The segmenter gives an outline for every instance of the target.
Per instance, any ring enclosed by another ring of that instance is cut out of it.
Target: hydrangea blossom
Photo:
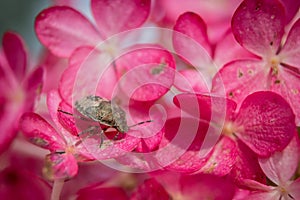
[[[257,92],[248,96],[243,102],[238,112],[236,112],[236,105],[233,101],[227,100],[223,102],[227,102],[226,109],[226,116],[224,124],[218,124],[219,121],[211,120],[212,113],[223,107],[216,106],[214,111],[210,110],[212,105],[212,97],[221,102],[222,98],[208,96],[197,94],[183,94],[175,96],[175,102],[180,108],[201,119],[197,134],[192,143],[184,154],[177,160],[166,168],[181,171],[187,173],[198,171],[221,175],[225,175],[232,171],[233,175],[239,180],[248,177],[257,176],[260,170],[257,164],[257,157],[267,157],[278,151],[282,151],[288,144],[292,138],[296,127],[294,122],[295,117],[288,103],[280,96],[272,92]],[[206,159],[200,155],[199,151],[208,128],[208,122],[215,126],[223,127],[221,138]],[[198,112],[190,107],[191,103],[196,97],[199,108]],[[166,139],[174,137],[174,133],[170,132],[171,135],[165,134]],[[262,177],[256,177],[258,180]]]
[[[213,83],[213,91],[217,92],[223,88],[224,82],[227,96],[235,100],[239,103],[249,94],[255,91],[262,90],[270,90],[280,94],[290,103],[296,115],[296,121],[299,125],[299,117],[300,113],[298,104],[300,96],[300,91],[298,82],[300,81],[299,76],[299,32],[300,20],[296,21],[288,34],[286,41],[283,41],[284,31],[286,25],[285,8],[279,1],[255,0],[256,1],[246,0],[236,10],[232,19],[232,30],[236,39],[243,47],[259,57],[258,59],[235,60],[227,64],[220,70]]]
[[[208,199],[234,200],[249,199],[300,199],[299,189],[299,128],[299,89],[300,67],[299,52],[300,0],[227,0],[196,1],[186,0],[183,5],[176,0],[91,0],[86,2],[91,6],[81,13],[83,2],[74,0],[52,0],[53,6],[42,10],[36,17],[34,27],[37,37],[46,50],[33,62],[41,64],[29,73],[27,51],[19,34],[11,32],[4,33],[0,55],[0,122],[2,133],[0,137],[0,197],[11,199],[25,197],[31,199],[159,199],[189,200]],[[83,112],[96,107],[97,118]],[[123,129],[116,122],[116,115],[122,118]],[[89,96],[97,96],[95,101],[82,101]],[[109,119],[99,113],[106,110]],[[8,150],[4,152],[12,140],[14,141]],[[21,134],[15,137],[18,130]],[[40,95],[39,101],[34,101]]]

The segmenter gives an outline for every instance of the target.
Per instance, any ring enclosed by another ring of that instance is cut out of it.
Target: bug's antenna
[[[155,120],[146,120],[148,121],[143,121],[130,126],[129,127],[129,128],[133,127],[146,123],[152,122]]]
[[[60,109],[57,110],[57,111],[65,114],[73,116],[73,114]]]

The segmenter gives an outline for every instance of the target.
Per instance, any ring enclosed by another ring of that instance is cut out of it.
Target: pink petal
[[[55,6],[44,10],[36,17],[35,26],[35,30],[38,37],[42,44],[49,48],[52,53],[58,56],[65,57],[69,57],[73,51],[77,48],[81,46],[96,46],[101,40],[98,32],[93,26],[82,14],[75,10],[69,7],[65,6]]]
[[[86,59],[93,49],[89,47],[83,47],[76,49],[72,54],[69,60],[69,66],[66,68],[61,77],[59,87],[59,92],[61,96],[64,100],[65,101],[71,105],[72,105],[73,97],[73,90],[78,71],[79,70],[82,63],[84,63],[85,59]]]
[[[178,74],[177,72],[175,75],[174,86],[178,89],[184,92],[201,93],[208,93],[210,90],[208,84],[209,83],[206,83],[204,76],[201,72],[196,70],[197,69],[187,69],[183,70],[180,70]]]
[[[181,56],[189,62],[195,65],[200,65],[201,61],[201,53],[211,55],[212,52],[209,41],[208,41],[206,24],[200,16],[195,13],[191,12],[187,12],[179,16],[173,29],[175,31],[173,34],[173,43],[175,51]],[[202,51],[201,48],[205,48]]]
[[[64,72],[61,79],[59,88],[61,96],[65,101],[71,105],[75,103],[75,101],[84,97],[88,95],[94,94],[103,98],[108,99],[112,99],[116,89],[115,88],[117,80],[116,75],[115,69],[108,58],[107,54],[101,53],[99,51],[91,49],[92,48],[83,47],[75,50],[70,59],[69,66]]]
[[[11,32],[6,32],[3,37],[2,43],[4,52],[10,67],[11,67],[12,71],[15,75],[17,79],[21,82],[25,75],[25,72],[27,64],[27,53],[25,45],[23,39],[18,34]]]
[[[200,172],[218,175],[219,176],[221,176],[228,175],[236,161],[237,154],[237,150],[236,146],[235,141],[234,141],[228,137],[223,137],[215,146],[213,150],[212,151],[211,155],[208,156],[207,161],[205,164],[199,171]]]
[[[274,191],[266,192],[253,192],[248,196],[244,199],[247,200],[271,200],[280,199],[281,197],[280,192],[276,190],[272,190]]]
[[[262,169],[271,181],[278,185],[282,183],[287,183],[289,179],[293,176],[298,166],[300,153],[299,139],[297,134],[296,132],[294,137],[289,144],[284,150],[280,152],[276,152],[269,158],[263,159],[259,159],[259,162]]]
[[[174,70],[175,68],[175,62],[173,57],[171,53],[161,47],[152,45],[145,45],[141,46],[135,46],[127,53],[119,58],[116,62],[118,76],[121,77],[120,83],[123,90],[127,93],[130,98],[137,101],[153,101],[159,98],[168,92],[173,83],[175,74]]]
[[[262,183],[258,182],[254,180],[248,179],[243,179],[243,181],[242,186],[246,186],[247,189],[252,190],[258,191],[269,192],[273,190],[274,188],[273,186],[269,186]]]
[[[137,146],[135,150],[135,151],[140,152],[149,152],[157,149],[161,141],[163,136],[164,130],[163,130],[159,132],[158,133],[151,137],[141,139],[141,141]]]
[[[143,200],[147,199],[148,200],[168,200],[171,198],[162,185],[152,178],[152,179],[145,180],[143,184],[138,187],[131,195],[130,199],[133,200]]]
[[[189,173],[194,172],[200,169],[206,161],[205,157],[200,155],[199,150],[200,150],[208,128],[208,124],[201,123],[197,120],[192,118],[183,117],[179,118],[169,119],[166,123],[165,128],[165,132],[164,137],[160,145],[159,151],[157,152],[156,157],[161,166],[166,168],[166,169],[178,172]]]
[[[100,0],[91,0],[91,9],[99,29],[101,33],[105,38],[117,33],[131,29],[137,28],[143,24],[147,18],[149,14],[151,5],[151,0],[124,0],[120,1]]]
[[[289,104],[279,95],[275,93],[266,91],[262,91],[260,92],[256,92],[250,95],[244,100],[238,113],[236,119],[235,124],[239,127],[236,131],[235,135],[248,145],[252,150],[260,156],[265,157],[269,156],[276,151],[280,151],[284,149],[288,144],[291,140],[294,135],[295,127],[295,116]]]
[[[140,138],[141,140],[137,147],[134,151],[140,152],[144,152],[144,153],[153,151],[157,149],[162,139],[164,132],[164,125],[167,117],[163,110],[158,106],[152,104],[154,103],[146,102],[148,103],[131,101],[127,112],[127,122],[129,126],[142,122],[149,120],[153,120],[153,121],[132,127],[129,129],[132,130],[139,131],[139,134],[135,133],[133,136]]]
[[[264,56],[275,55],[278,49],[281,42],[281,39],[284,33],[285,19],[285,10],[282,4],[278,1],[254,0],[244,0],[235,12],[232,21],[232,30],[235,37],[238,42],[244,47],[248,50],[260,56]]]
[[[64,180],[69,179],[73,177],[77,174],[78,170],[78,167],[77,162],[75,158],[72,154],[64,153],[51,153],[53,154],[48,154],[45,158],[45,165],[43,169],[43,173],[45,177],[49,180]]]
[[[279,54],[282,58],[282,63],[296,67],[299,69],[300,69],[300,64],[299,66],[300,60],[300,35],[300,19],[298,19],[294,24],[289,33],[285,44],[282,49],[282,50]]]
[[[208,122],[212,122],[221,125],[223,121],[224,124],[225,119],[232,120],[236,107],[236,103],[229,99],[222,97],[216,96],[212,96],[200,94],[182,93],[174,97],[174,104],[184,111],[190,114],[195,117],[200,118]]]
[[[130,152],[135,148],[140,141],[140,139],[132,136],[130,136],[134,134],[133,132],[131,133],[122,135],[122,133],[119,134],[124,137],[121,139],[116,140],[110,139],[106,139],[106,135],[104,138],[103,142],[101,144],[101,138],[100,133],[95,135],[91,137],[82,138],[82,142],[84,146],[93,158],[99,160],[103,160],[118,157]],[[112,135],[112,139],[115,136],[113,135]]]
[[[19,119],[22,114],[23,111],[22,106],[24,105],[12,101],[5,96],[6,94],[0,94],[0,125],[1,129],[0,140],[0,152],[6,151],[8,147],[11,143],[15,137],[18,131]]]
[[[59,110],[64,111],[62,112],[57,112],[59,123],[74,136],[78,136],[77,130],[75,122],[74,116],[69,115],[63,112],[67,112],[71,114],[73,113],[73,108],[66,103],[67,102],[61,101],[58,108]]]
[[[262,90],[267,89],[268,85],[268,75],[265,71],[263,64],[263,62],[255,60],[237,60],[231,62],[227,64],[222,68],[220,70],[215,76],[213,80],[212,87],[212,92],[215,93],[223,94],[225,88],[226,96],[229,98],[235,100],[239,105],[246,96],[254,91]]]
[[[289,194],[295,199],[300,199],[300,180],[299,178],[293,182],[289,187]]]
[[[98,187],[90,188],[92,187],[84,188],[78,191],[76,200],[100,200],[105,199],[118,200],[126,200],[130,199],[128,198],[126,193],[122,188],[118,187],[109,187],[101,186],[103,187]]]
[[[180,178],[181,188],[181,194],[184,198],[183,199],[191,200],[202,199],[226,200],[232,200],[235,192],[235,186],[233,182],[229,179],[226,179],[226,177],[220,177],[208,174],[197,174],[199,175],[189,176],[183,176]]]
[[[220,68],[226,64],[234,60],[245,59],[254,58],[254,55],[239,45],[239,44],[235,39],[233,34],[231,31],[227,31],[227,33],[223,36],[222,40],[217,43],[214,54],[214,60],[218,68],[219,67]]]
[[[234,166],[232,168],[231,174],[230,174],[234,179],[238,185],[240,185],[244,186],[245,184],[245,179],[249,179],[257,181],[263,183],[265,183],[266,177],[260,167],[258,161],[257,155],[242,142],[239,140],[236,141],[237,149],[237,153]]]
[[[71,134],[66,130],[64,129],[62,125],[59,121],[58,116],[58,111],[59,105],[61,101],[61,98],[56,90],[51,90],[53,91],[48,92],[47,97],[47,105],[49,113],[58,130],[60,135],[65,139],[68,138],[70,139]]]
[[[26,92],[26,98],[24,111],[31,111],[33,108],[35,101],[40,94],[42,90],[43,80],[43,76],[44,72],[43,68],[39,67],[37,67],[27,78],[25,81],[24,89]]]
[[[65,146],[65,142],[63,140],[53,127],[46,121],[41,117],[38,115],[34,113],[26,113],[21,117],[20,122],[20,128],[22,132],[29,141],[34,144],[43,148],[48,149],[53,152],[54,151],[63,151]]]

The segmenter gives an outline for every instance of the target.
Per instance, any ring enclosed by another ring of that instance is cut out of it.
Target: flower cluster
[[[300,0],[266,0],[200,1],[186,0],[183,5],[180,0],[90,0],[90,18],[81,13],[79,5],[70,1],[54,1],[52,6],[41,11],[35,19],[35,33],[45,51],[35,63],[40,63],[35,68],[29,66],[27,50],[21,37],[17,33],[5,32],[0,53],[0,83],[2,89],[0,93],[0,122],[3,131],[0,137],[1,166],[0,179],[0,195],[8,199],[26,198],[35,199],[121,199],[142,200],[147,199],[176,200],[187,199],[191,200],[208,199],[234,200],[245,199],[300,199],[300,143],[299,139],[300,109]],[[16,195],[15,188],[21,192]]]

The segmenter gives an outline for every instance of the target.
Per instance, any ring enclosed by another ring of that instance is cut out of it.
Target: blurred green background
[[[50,5],[51,0],[25,0],[27,1],[19,0],[0,0],[0,31],[1,39],[4,31],[10,30],[18,32],[24,38],[32,56],[37,57],[41,47],[35,35],[34,28],[34,20],[36,15],[44,8]]]

